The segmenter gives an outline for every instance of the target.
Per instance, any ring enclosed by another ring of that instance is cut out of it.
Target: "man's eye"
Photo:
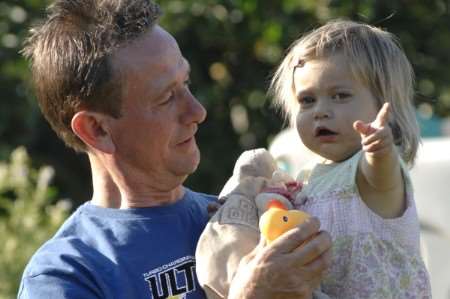
[[[175,95],[174,91],[172,91],[166,95],[159,104],[160,106],[165,105],[171,102],[175,96]]]

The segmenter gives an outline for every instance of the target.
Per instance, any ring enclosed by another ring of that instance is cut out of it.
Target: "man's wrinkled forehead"
[[[181,56],[180,50],[174,37],[158,25],[155,25],[139,37],[132,41],[126,43],[120,47],[113,53],[112,58],[115,64],[132,69],[136,68],[137,69],[145,67],[150,63],[157,64],[163,63],[167,60],[167,56]]]
[[[130,85],[136,80],[146,80],[145,84],[154,88],[160,88],[164,85],[166,81],[171,81],[171,77],[175,77],[181,72],[188,72],[189,67],[187,61],[183,57],[176,41],[170,34],[159,26],[157,24],[135,41],[116,51],[113,56],[113,63],[122,74],[126,76],[126,80]]]

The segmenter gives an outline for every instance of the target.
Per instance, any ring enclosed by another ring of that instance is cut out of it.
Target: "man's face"
[[[116,160],[122,173],[129,175],[136,174],[144,179],[151,179],[155,184],[159,181],[171,184],[174,178],[184,180],[187,175],[195,171],[200,161],[200,153],[196,143],[195,136],[198,126],[206,118],[206,111],[191,93],[188,86],[190,68],[188,62],[184,59],[174,38],[159,26],[156,26],[137,40],[123,48],[119,49],[112,58],[114,68],[119,69],[123,81],[121,117],[112,121],[111,133],[116,152]]]

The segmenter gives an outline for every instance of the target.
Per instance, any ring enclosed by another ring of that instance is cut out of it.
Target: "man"
[[[73,149],[87,153],[91,165],[94,190],[92,200],[80,207],[63,225],[54,237],[41,247],[32,258],[24,273],[18,298],[206,298],[195,277],[195,248],[200,234],[208,221],[207,204],[216,201],[215,197],[191,191],[182,185],[188,175],[195,171],[200,161],[200,154],[194,139],[198,126],[206,118],[206,111],[189,90],[189,64],[182,55],[174,38],[156,23],[160,13],[158,6],[145,0],[58,0],[51,6],[45,22],[32,30],[24,52],[31,62],[35,87],[41,110],[57,134]],[[269,285],[287,286],[284,298],[293,296],[308,298],[317,285],[330,260],[329,249],[331,241],[328,234],[319,231],[319,222],[314,219],[285,236],[272,246],[257,248],[243,260],[230,293],[232,298],[276,298]]]

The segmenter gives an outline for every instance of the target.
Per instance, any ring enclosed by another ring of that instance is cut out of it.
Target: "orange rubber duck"
[[[297,226],[305,221],[310,215],[302,211],[298,210],[288,210],[284,204],[280,201],[276,199],[273,199],[268,202],[267,206],[267,210],[262,214],[259,220],[259,227],[261,232],[269,244],[281,235],[287,231]]]

